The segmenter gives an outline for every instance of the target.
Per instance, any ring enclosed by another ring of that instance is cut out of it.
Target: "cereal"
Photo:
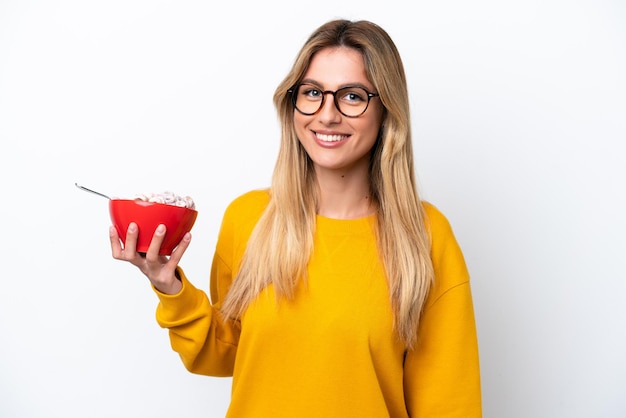
[[[162,193],[143,193],[135,195],[135,200],[165,204],[181,207],[184,207],[195,210],[195,203],[190,196],[184,196],[178,195],[170,191],[166,191]]]

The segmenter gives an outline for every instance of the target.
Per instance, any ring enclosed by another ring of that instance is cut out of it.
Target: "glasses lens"
[[[348,87],[337,90],[335,97],[336,103],[339,109],[344,115],[351,116],[359,116],[365,111],[368,105],[368,95],[367,91],[359,87]]]
[[[301,84],[297,89],[295,99],[295,107],[302,113],[309,115],[316,113],[323,103],[324,97],[322,90],[312,85],[306,84]]]

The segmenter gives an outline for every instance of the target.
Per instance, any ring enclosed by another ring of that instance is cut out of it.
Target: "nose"
[[[324,92],[325,98],[324,102],[322,106],[317,115],[320,120],[321,121],[326,124],[338,123],[341,119],[341,114],[337,108],[334,99],[333,92]]]

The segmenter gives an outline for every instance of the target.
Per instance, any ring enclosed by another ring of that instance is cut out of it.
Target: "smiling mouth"
[[[317,139],[323,142],[338,142],[343,140],[347,138],[349,136],[345,135],[331,135],[323,134],[315,132],[315,135]]]

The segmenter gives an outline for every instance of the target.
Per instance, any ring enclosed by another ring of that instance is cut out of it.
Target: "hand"
[[[158,254],[165,235],[166,229],[165,225],[159,225],[155,231],[147,252],[143,254],[136,251],[136,246],[139,232],[136,223],[131,223],[128,228],[124,247],[123,248],[115,227],[111,226],[109,232],[113,259],[127,261],[139,268],[142,273],[148,278],[154,287],[162,293],[171,294],[177,294],[182,288],[182,282],[176,278],[175,271],[184,253],[189,245],[191,238],[190,232],[187,232],[169,257]]]

